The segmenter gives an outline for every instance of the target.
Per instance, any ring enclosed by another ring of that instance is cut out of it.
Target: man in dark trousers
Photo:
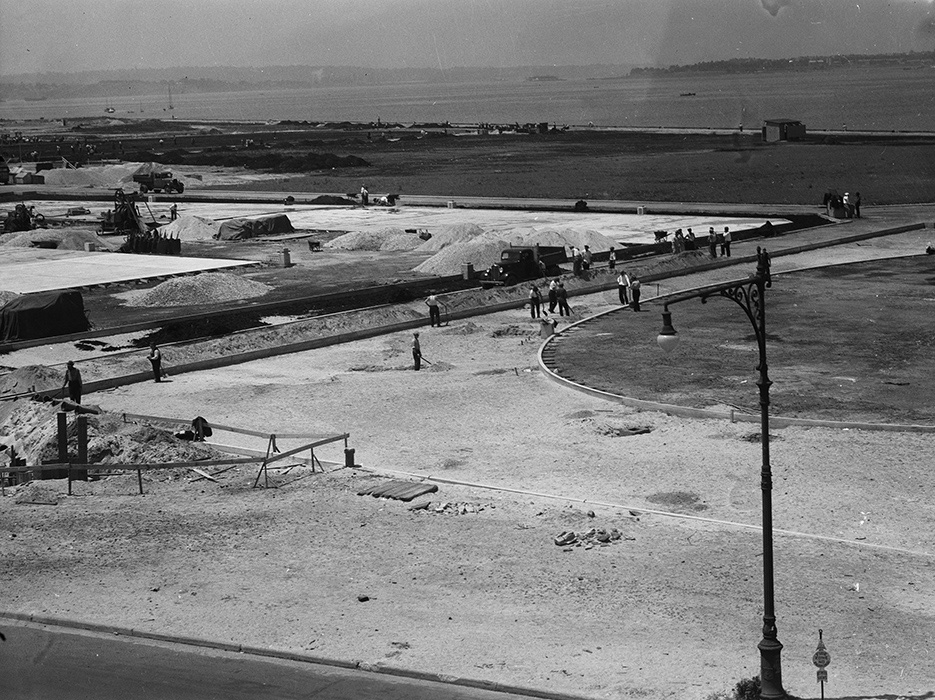
[[[570,307],[569,307],[567,299],[567,291],[564,286],[564,284],[560,282],[556,291],[560,316],[571,315]]]
[[[721,256],[730,257],[731,234],[728,227],[725,226],[721,246]]]
[[[161,353],[155,343],[151,343],[150,352],[148,358],[151,363],[155,383],[156,382],[161,382],[162,373],[161,366]]]
[[[629,276],[625,270],[622,269],[616,280],[618,289],[618,297],[621,305],[628,305],[628,292],[631,281]]]
[[[432,327],[436,326],[441,327],[439,303],[436,295],[432,294],[424,301],[429,308],[430,316],[430,324]]]
[[[709,253],[711,258],[717,258],[717,236],[715,232],[713,227],[709,227],[708,241]]]
[[[640,311],[640,280],[633,278],[630,285],[631,299],[631,307],[633,311],[638,312]]]
[[[81,404],[82,388],[82,381],[80,371],[75,366],[73,361],[68,361],[67,363],[63,386],[63,390],[67,386],[70,400],[76,404]]]
[[[421,358],[422,358],[418,332],[413,332],[412,348],[412,352],[414,367],[412,368],[416,371],[419,371],[421,367]]]
[[[556,308],[557,302],[558,301],[557,292],[558,282],[554,279],[549,283],[548,292],[549,308],[548,306],[549,313],[554,313]]]

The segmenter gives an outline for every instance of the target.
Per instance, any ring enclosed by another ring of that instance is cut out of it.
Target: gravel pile
[[[261,296],[272,290],[270,286],[228,273],[204,273],[195,276],[175,278],[166,281],[149,290],[136,290],[120,295],[127,305],[146,307],[185,306],[207,304],[238,300]]]

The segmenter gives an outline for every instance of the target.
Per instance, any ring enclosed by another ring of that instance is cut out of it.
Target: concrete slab
[[[733,230],[758,227],[766,222],[767,217],[739,213],[734,216],[716,216],[693,213],[658,213],[651,204],[642,215],[637,213],[552,211],[496,208],[453,208],[407,205],[403,198],[397,207],[362,207],[239,203],[177,202],[179,215],[193,215],[221,222],[233,218],[285,213],[298,231],[320,229],[354,232],[363,231],[378,231],[386,228],[425,229],[432,233],[454,224],[474,224],[487,231],[495,231],[507,234],[515,229],[591,229],[620,243],[653,243],[655,231],[693,228],[696,235],[706,235],[709,226],[720,232],[727,225]],[[63,216],[69,207],[84,206],[92,212],[83,219],[96,218],[113,206],[111,202],[34,200],[30,203],[47,216]],[[151,203],[145,200],[139,203],[143,220],[168,224],[171,199],[160,198]],[[786,224],[787,218],[768,217],[774,225]]]
[[[131,254],[100,252],[71,251],[54,249],[10,248],[3,251],[3,265],[0,274],[0,289],[22,294],[36,292],[75,288],[189,274],[204,271],[236,268],[254,265],[256,261]]]

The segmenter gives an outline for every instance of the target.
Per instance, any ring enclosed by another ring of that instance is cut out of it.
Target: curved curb
[[[575,322],[546,339],[537,352],[538,363],[546,378],[562,386],[602,399],[629,406],[641,411],[655,411],[682,418],[730,420],[734,422],[760,423],[760,414],[751,414],[736,410],[724,411],[683,406],[635,398],[590,387],[561,376],[549,366],[543,355],[550,343],[575,328],[593,320],[621,311],[623,307],[616,307],[598,313]],[[777,428],[792,427],[820,427],[838,429],[850,429],[871,431],[935,433],[935,425],[870,423],[866,422],[800,418],[770,415],[770,425]],[[687,293],[700,288],[693,288],[645,299],[645,303],[660,302],[668,298]],[[794,271],[818,269],[837,265],[827,265],[813,268],[801,268]],[[789,271],[776,274],[787,274],[793,271]]]
[[[4,619],[35,624],[82,630],[103,634],[128,637],[152,641],[165,642],[257,656],[346,669],[483,690],[546,700],[594,700],[590,697],[520,687],[491,681],[458,677],[448,674],[434,673],[389,666],[357,660],[346,660],[329,658],[270,648],[249,646],[191,637],[151,632],[103,624],[85,622],[32,614],[0,611],[0,620]]]

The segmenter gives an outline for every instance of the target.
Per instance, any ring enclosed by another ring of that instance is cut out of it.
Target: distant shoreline
[[[539,124],[598,128],[675,129],[759,129],[765,119],[789,118],[801,121],[812,131],[923,132],[935,131],[935,70],[904,70],[898,66],[868,68],[723,75],[685,74],[633,77],[617,80],[502,80],[483,82],[411,83],[257,90],[240,92],[194,92],[192,84],[153,95],[127,94],[114,97],[90,94],[76,88],[69,99],[7,100],[0,102],[0,119],[20,121],[35,119],[82,119],[111,116],[126,119],[153,118],[211,122],[246,123],[271,122],[385,124]]]

